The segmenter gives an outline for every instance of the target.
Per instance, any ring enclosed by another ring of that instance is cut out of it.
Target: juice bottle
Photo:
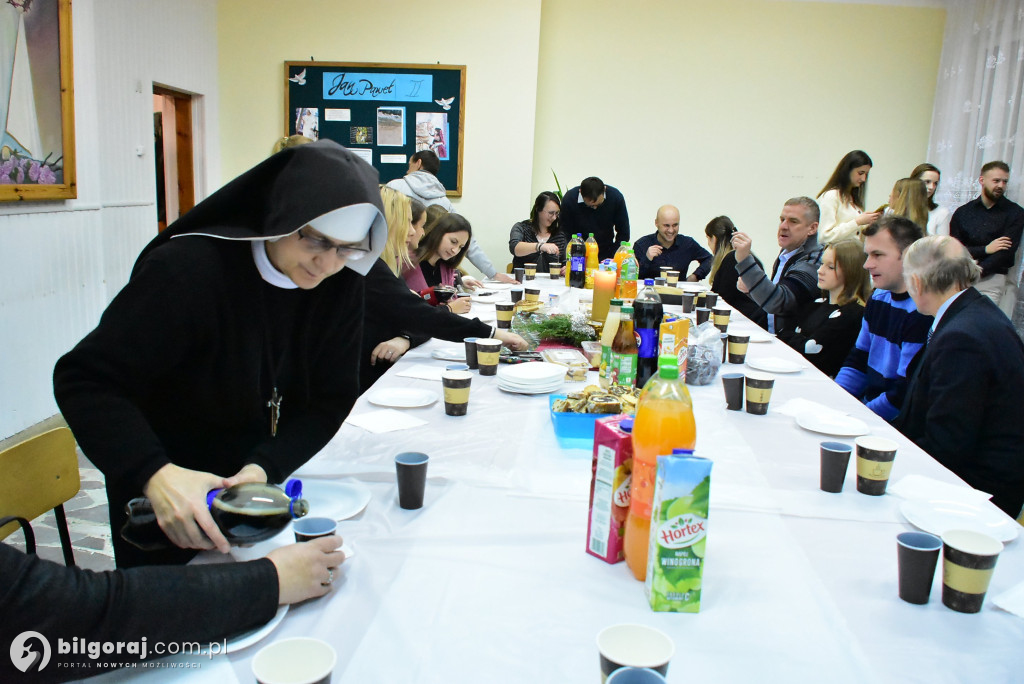
[[[621,298],[620,290],[621,286],[621,270],[622,262],[628,254],[629,243],[623,240],[613,256],[617,277],[615,296]]]
[[[607,388],[610,384],[609,376],[611,356],[611,351],[612,343],[618,331],[620,320],[620,309],[622,302],[618,299],[611,299],[601,338],[602,350],[602,355],[599,370],[599,382],[601,386]]]
[[[633,308],[628,306],[621,306],[620,311],[620,320],[618,329],[612,343],[611,354],[611,364],[609,370],[609,384],[630,387],[635,385],[637,349],[637,343],[633,323]]]
[[[594,273],[598,266],[598,245],[594,237],[593,233],[590,233],[585,243],[585,289],[594,289]]]
[[[646,385],[638,403],[633,432],[633,444],[634,450],[630,510],[625,525],[624,548],[626,563],[637,579],[643,581],[646,575],[652,504],[658,456],[673,453],[673,449],[694,449],[696,441],[696,429],[690,396],[673,357],[665,355],[659,361],[659,372]]]
[[[623,260],[620,270],[620,283],[619,296],[623,299],[635,299],[637,294],[637,281],[639,266],[632,249],[631,248]]]

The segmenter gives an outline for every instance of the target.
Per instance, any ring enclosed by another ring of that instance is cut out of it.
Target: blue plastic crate
[[[550,395],[549,400],[549,408],[557,439],[561,448],[571,448],[592,450],[596,420],[607,416],[610,414],[598,414],[563,412],[557,412],[553,410],[553,403],[560,399],[565,399],[567,395]]]

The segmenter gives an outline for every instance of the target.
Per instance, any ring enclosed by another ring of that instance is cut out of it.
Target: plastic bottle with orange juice
[[[621,273],[622,263],[629,251],[629,243],[623,240],[612,258],[614,262],[616,271],[618,275],[614,297],[621,298],[620,290],[621,286]]]
[[[597,270],[599,261],[598,255],[599,249],[598,244],[594,237],[594,233],[589,233],[587,240],[585,242],[585,289],[594,289],[594,272]]]
[[[622,299],[635,299],[637,295],[637,281],[639,270],[639,265],[631,247],[625,257],[623,258],[619,272],[619,294]]]
[[[673,449],[694,449],[696,442],[696,429],[691,400],[684,378],[680,376],[676,358],[664,354],[659,360],[658,374],[652,377],[644,388],[636,412],[633,431],[633,468],[630,494],[631,500],[629,513],[625,524],[624,553],[627,565],[638,580],[644,581],[646,576],[653,493],[657,468],[657,456],[673,454]]]

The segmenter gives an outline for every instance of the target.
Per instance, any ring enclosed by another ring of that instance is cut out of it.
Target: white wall
[[[218,140],[216,5],[204,0],[74,0],[73,11],[75,114],[78,200],[0,204],[0,392],[0,438],[7,437],[56,413],[51,379],[54,362],[93,327],[111,297],[122,287],[140,249],[156,232],[155,185],[152,121],[152,88],[155,83],[203,95],[198,113],[208,139]],[[219,150],[214,144],[197,160],[201,197],[209,179],[220,179]]]

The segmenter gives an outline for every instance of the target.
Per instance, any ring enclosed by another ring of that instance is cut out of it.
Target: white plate
[[[535,387],[527,388],[521,388],[517,386],[510,386],[502,384],[497,385],[501,390],[506,392],[527,395],[533,395],[546,394],[562,390],[563,386],[562,383],[556,387],[546,388],[539,389]]]
[[[744,334],[749,334],[749,343],[767,343],[772,341],[774,337],[768,333],[763,331],[755,331],[748,333],[741,333]]]
[[[269,635],[280,623],[288,612],[290,606],[286,604],[280,606],[275,614],[270,621],[263,625],[247,632],[237,636],[227,642],[225,652],[229,654],[238,652],[257,643]]]
[[[868,434],[870,431],[867,425],[859,419],[837,413],[828,412],[822,413],[805,412],[798,415],[795,420],[800,427],[815,432],[829,435],[853,437]]]
[[[694,293],[705,292],[709,290],[708,285],[701,283],[697,283],[685,281],[680,281],[674,286],[683,292],[692,292]],[[673,285],[667,285],[667,287],[673,287]]]
[[[929,501],[904,501],[900,507],[900,511],[911,524],[925,531],[940,536],[951,529],[965,529],[977,531],[988,535],[1003,542],[1008,542],[1018,538],[1018,524],[990,502],[969,503],[936,499]]]
[[[431,356],[436,359],[449,361],[464,362],[466,361],[464,345],[463,347],[448,347],[432,351]]]
[[[327,517],[340,521],[353,517],[365,509],[371,498],[370,490],[364,484],[353,482],[346,482],[318,479],[302,479],[303,487],[303,498],[309,503],[309,516]]]
[[[370,392],[367,396],[367,400],[374,405],[395,408],[411,408],[429,406],[438,401],[438,394],[429,390],[410,388],[386,388]]]
[[[532,362],[519,364],[499,369],[497,375],[500,380],[518,384],[531,385],[546,385],[565,377],[566,367],[562,365],[548,362]]]
[[[796,373],[802,371],[804,367],[803,365],[786,359],[775,357],[770,357],[758,359],[752,359],[748,357],[745,361],[747,366],[759,370],[775,373]]]
[[[487,290],[492,290],[497,291],[510,289],[513,285],[510,283],[506,283],[498,281],[487,280],[482,282],[482,287]]]
[[[501,387],[518,390],[532,390],[545,391],[554,388],[561,388],[564,384],[564,379],[560,379],[547,383],[530,383],[528,384],[509,381],[499,379],[497,384]]]

